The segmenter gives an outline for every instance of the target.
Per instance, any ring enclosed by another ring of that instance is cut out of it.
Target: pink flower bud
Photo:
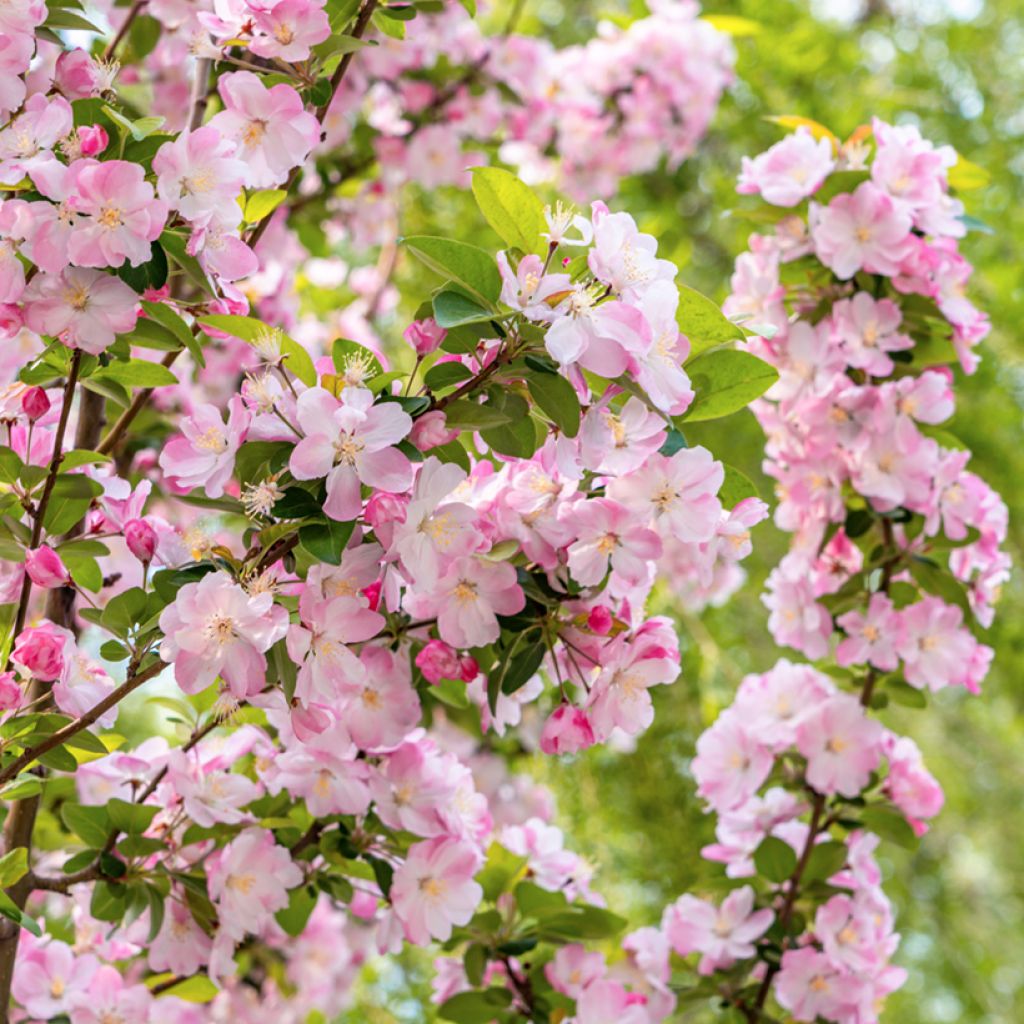
[[[38,386],[32,386],[27,389],[22,396],[22,409],[30,421],[34,422],[41,418],[49,411],[51,404],[44,389]]]
[[[599,635],[606,635],[611,629],[614,622],[614,617],[609,609],[603,605],[598,605],[591,609],[588,618],[588,625],[591,631]]]
[[[82,157],[94,157],[103,152],[106,148],[109,142],[108,134],[102,126],[95,125],[91,126],[82,126],[78,128],[78,134]]]
[[[383,582],[379,579],[365,588],[360,592],[367,598],[370,609],[376,611],[379,605]]]
[[[20,706],[23,698],[23,692],[12,672],[5,672],[0,675],[0,711],[14,710]]]
[[[461,675],[461,667],[459,658],[456,651],[442,640],[432,639],[426,645],[416,656],[415,662],[422,672],[424,676],[431,684],[436,685],[444,679],[458,679]]]
[[[403,337],[420,357],[427,355],[437,350],[447,335],[447,331],[439,326],[433,318],[427,318],[410,324],[403,333]]]
[[[363,891],[357,890],[348,904],[347,909],[356,916],[365,920],[369,920],[373,919],[376,913],[378,904],[377,898],[370,893]]]
[[[150,524],[143,519],[132,519],[125,524],[124,533],[127,546],[130,552],[143,563],[148,565],[154,557],[158,543],[158,538],[156,532]]]
[[[594,733],[586,713],[581,709],[569,704],[561,704],[549,717],[543,728],[540,739],[541,750],[547,754],[574,753],[587,748],[595,743]]]
[[[16,639],[11,659],[29,674],[42,681],[55,681],[61,676],[64,666],[64,650],[71,633],[45,620],[42,625],[25,629]]]
[[[419,450],[425,452],[454,440],[459,432],[446,427],[445,413],[439,409],[426,413],[415,420],[409,436],[410,442]]]
[[[459,678],[468,683],[474,680],[480,672],[479,665],[476,659],[470,655],[465,655],[460,658],[460,674]]]
[[[404,523],[406,518],[407,499],[395,494],[387,492],[377,492],[369,498],[366,506],[364,516],[366,522],[375,529],[386,525]]]
[[[33,583],[45,589],[53,589],[67,585],[71,579],[70,575],[57,552],[48,546],[44,545],[37,549],[26,551],[25,569]]]
[[[88,98],[96,94],[99,81],[98,68],[90,56],[84,49],[75,49],[61,54],[56,61],[54,83],[65,97],[69,100]]]

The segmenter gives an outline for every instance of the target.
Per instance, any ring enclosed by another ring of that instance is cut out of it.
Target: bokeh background
[[[844,138],[872,117],[917,124],[935,142],[947,143],[992,174],[988,187],[964,194],[969,213],[989,228],[972,231],[962,249],[977,266],[973,296],[994,322],[980,371],[958,383],[959,407],[951,428],[975,453],[972,468],[1000,489],[1011,509],[1010,550],[1020,565],[1024,525],[1024,341],[1024,281],[1019,246],[1024,236],[1024,4],[1019,0],[707,0],[704,13],[736,18],[737,77],[703,145],[681,169],[625,181],[613,207],[628,209],[682,269],[684,281],[720,301],[726,295],[733,260],[753,226],[730,213],[741,155],[757,153],[782,137],[769,115],[796,114],[816,119]],[[946,792],[946,808],[914,854],[887,846],[882,860],[904,941],[896,960],[910,971],[908,983],[890,1000],[884,1019],[901,1024],[1013,1024],[1024,1020],[1024,694],[1020,668],[1024,642],[1024,597],[1018,572],[1008,586],[988,641],[998,653],[981,697],[944,691],[924,713],[895,709],[885,721],[915,736]],[[700,861],[695,852],[711,839],[713,822],[701,812],[687,768],[697,735],[714,719],[746,672],[765,670],[782,654],[771,644],[759,595],[764,577],[786,542],[769,522],[758,527],[747,586],[725,606],[695,617],[679,611],[665,587],[659,609],[676,616],[685,655],[683,677],[673,686],[656,690],[656,722],[631,753],[596,749],[573,761],[523,758],[516,768],[533,773],[557,793],[559,822],[599,871],[596,885],[636,925],[657,921],[663,906],[685,890],[713,888],[720,869]],[[370,968],[345,1024],[430,1020],[428,959],[411,953],[400,965]],[[628,19],[646,14],[644,5],[593,0],[525,0],[518,14],[520,31],[545,35],[560,46],[590,38],[603,18]],[[471,199],[453,189],[407,197],[402,218],[406,234],[447,224],[455,237],[486,237]],[[770,501],[771,489],[759,466],[760,432],[750,413],[743,413],[688,436],[692,444],[706,436],[715,453],[755,478]],[[485,16],[500,26],[516,4],[506,0]],[[415,268],[402,265],[398,275],[416,276]]]

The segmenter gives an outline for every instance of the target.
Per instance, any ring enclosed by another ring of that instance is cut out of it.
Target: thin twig
[[[120,27],[104,52],[104,60],[109,61],[114,55],[118,47],[130,30],[131,26],[149,0],[136,0],[128,12]]]

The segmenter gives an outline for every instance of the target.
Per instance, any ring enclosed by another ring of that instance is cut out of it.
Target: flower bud
[[[54,83],[63,95],[70,101],[87,98],[97,94],[99,82],[98,68],[89,53],[82,49],[78,48],[63,53],[57,58],[54,74]]]
[[[108,134],[102,126],[93,125],[78,127],[78,134],[81,150],[82,157],[94,157],[103,152],[106,148],[109,142]]]
[[[374,529],[390,524],[405,523],[408,500],[401,496],[387,492],[380,491],[373,494],[367,502],[364,515],[365,521]]]
[[[43,417],[50,409],[51,403],[44,389],[38,386],[32,386],[27,389],[22,396],[22,407],[25,414],[32,423]]]
[[[16,680],[12,672],[0,673],[0,712],[14,710],[20,706],[23,698],[23,690]]]
[[[433,318],[428,318],[423,320],[415,321],[409,325],[403,333],[403,337],[420,357],[427,355],[437,350],[447,335],[447,331],[439,326]]]
[[[597,605],[591,609],[588,618],[588,626],[591,631],[599,635],[606,635],[611,629],[614,622],[614,617],[609,609],[603,605]]]
[[[383,584],[381,580],[377,580],[366,587],[362,589],[361,593],[366,597],[371,610],[376,611],[379,606],[381,593]]]
[[[36,549],[27,551],[25,563],[27,573],[34,584],[45,589],[53,589],[68,585],[71,580],[70,574],[61,559],[58,553],[48,546],[44,545]]]
[[[460,679],[468,683],[473,681],[480,673],[479,665],[476,659],[470,655],[465,655],[460,658]]]
[[[69,632],[49,622],[44,622],[41,626],[24,629],[16,640],[12,654],[12,660],[29,674],[42,681],[55,681],[61,676],[64,666],[64,649],[71,636]]]
[[[454,440],[458,435],[458,431],[447,428],[445,414],[441,409],[428,412],[416,419],[410,432],[409,437],[410,442],[420,451],[425,452]]]
[[[442,640],[432,639],[426,645],[416,656],[415,662],[422,672],[427,681],[434,685],[445,679],[457,679],[461,677],[461,664],[456,651]]]
[[[543,728],[540,739],[541,750],[547,754],[574,753],[592,746],[595,741],[593,730],[586,714],[582,709],[566,703],[559,706],[549,717]]]
[[[124,533],[127,546],[130,552],[143,563],[148,565],[154,557],[158,543],[158,538],[156,532],[150,524],[143,519],[132,519],[125,524]]]

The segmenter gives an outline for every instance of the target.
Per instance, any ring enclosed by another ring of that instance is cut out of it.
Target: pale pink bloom
[[[575,1018],[577,1024],[649,1024],[650,1020],[646,1005],[647,1000],[642,994],[628,992],[621,983],[611,980],[599,979],[587,986],[578,997]]]
[[[42,1021],[67,1013],[86,991],[99,967],[96,957],[91,954],[76,955],[68,945],[52,938],[47,944],[34,949],[30,955],[18,957],[15,962],[12,992],[15,999],[28,1014]]]
[[[901,610],[903,631],[898,646],[898,652],[904,663],[904,675],[908,683],[919,688],[927,688],[934,692],[947,686],[962,685],[972,688],[969,676],[969,667],[977,642],[963,624],[963,614],[960,608],[946,604],[936,596],[927,596],[923,600]]]
[[[47,545],[25,552],[25,568],[28,575],[34,584],[45,589],[51,589],[69,585],[71,581],[71,577],[59,554]]]
[[[627,299],[638,299],[654,281],[673,282],[678,272],[676,266],[670,261],[656,258],[657,242],[653,236],[640,232],[633,217],[626,212],[610,213],[604,203],[594,203],[592,207],[593,244],[588,254],[588,266],[595,276],[621,297]]]
[[[395,402],[374,402],[372,393],[365,388],[345,387],[340,401],[323,388],[316,387],[303,392],[295,406],[298,423],[306,435],[293,450],[288,467],[297,480],[308,480],[326,477],[327,493],[323,511],[333,519],[344,521],[358,517],[362,509],[360,484],[393,492],[402,492],[409,486],[412,470],[408,458],[393,445],[407,436],[412,426],[411,417]]]
[[[883,671],[893,671],[898,665],[897,645],[901,642],[902,620],[889,598],[883,593],[872,594],[866,613],[851,611],[839,617],[836,622],[847,634],[836,649],[836,660],[840,666],[868,663]]]
[[[447,335],[447,331],[439,326],[433,318],[426,318],[422,320],[413,321],[403,332],[403,338],[413,349],[420,358],[437,350]]]
[[[937,781],[925,767],[921,753],[914,741],[908,737],[888,736],[887,741],[887,756],[889,764],[889,771],[883,788],[892,801],[906,816],[919,836],[926,830],[921,819],[930,819],[938,814],[944,803],[943,790]]]
[[[606,970],[605,958],[601,952],[589,951],[582,945],[574,943],[557,948],[553,959],[545,967],[545,975],[555,990],[573,999],[578,998],[584,988],[603,977]]]
[[[421,187],[431,189],[457,183],[464,175],[466,166],[478,162],[463,154],[460,140],[451,124],[427,124],[401,145],[402,165]]]
[[[815,326],[800,320],[791,326],[784,340],[778,343],[779,354],[775,365],[779,371],[779,378],[768,391],[766,397],[779,402],[793,401],[826,392],[833,386],[836,375],[843,371],[845,364],[844,356],[835,339],[829,321],[825,320]]]
[[[211,827],[219,823],[238,824],[251,819],[242,809],[262,795],[262,787],[242,774],[214,769],[204,765],[196,755],[177,749],[170,752],[167,762],[167,781],[181,799],[186,814],[200,826]]]
[[[501,302],[521,312],[530,320],[545,321],[552,319],[552,311],[562,296],[573,288],[570,275],[558,273],[545,274],[543,261],[536,254],[527,254],[521,258],[515,272],[511,269],[507,254],[502,250],[496,257],[502,280]]]
[[[851,299],[838,301],[833,308],[836,333],[842,345],[847,364],[874,376],[886,376],[893,372],[894,364],[888,353],[913,348],[913,339],[897,330],[903,319],[897,304],[888,299],[876,300],[864,292],[858,292]]]
[[[577,893],[591,902],[599,902],[587,889],[592,869],[576,854],[565,848],[565,836],[561,829],[536,817],[532,817],[521,824],[510,825],[503,828],[498,837],[500,844],[516,855],[528,858],[532,879],[537,885],[550,891],[563,891],[571,901]]]
[[[86,992],[77,992],[73,998],[69,1016],[72,1024],[108,1024],[119,1021],[146,1021],[154,998],[144,984],[128,985],[118,970],[111,965],[102,965],[94,975]]]
[[[169,971],[182,976],[190,976],[196,973],[200,967],[208,962],[213,941],[195,920],[185,903],[182,893],[165,900],[165,916],[161,929],[149,945],[147,952],[148,965],[155,971]]]
[[[815,139],[806,127],[801,126],[794,132],[753,159],[744,157],[737,191],[744,194],[760,194],[766,202],[782,207],[793,207],[816,191],[835,166],[832,142],[827,138]]]
[[[698,783],[698,794],[719,812],[736,807],[752,797],[767,778],[774,764],[772,752],[739,719],[734,711],[726,711],[699,738],[696,745],[697,756],[691,762],[691,770]]]
[[[271,5],[255,8],[254,26],[259,32],[250,43],[248,48],[260,57],[275,58],[294,63],[308,59],[312,47],[328,39],[331,34],[331,26],[324,7],[313,0],[279,0]]]
[[[780,659],[770,670],[762,674],[746,676],[739,687],[731,714],[736,714],[752,735],[756,735],[761,742],[779,753],[794,744],[797,727],[805,713],[835,692],[829,678],[808,665],[790,663],[787,659]]]
[[[24,293],[26,278],[24,265],[18,256],[18,248],[15,243],[14,237],[26,235],[28,227],[25,220],[30,220],[29,205],[17,200],[9,201],[0,201],[0,303],[9,304],[18,302]]]
[[[53,692],[55,702],[60,710],[76,718],[86,713],[114,690],[116,684],[101,665],[76,647],[73,637],[69,637],[64,653],[64,666],[59,680],[54,683]],[[103,728],[111,728],[116,721],[118,710],[115,704],[96,720]]]
[[[84,159],[70,166],[73,194],[70,203],[78,218],[68,240],[68,255],[72,263],[86,267],[120,267],[126,260],[133,266],[140,266],[152,259],[151,244],[160,236],[168,216],[168,205],[155,197],[152,186],[145,180],[143,167],[120,159],[102,162]]]
[[[0,134],[0,183],[11,185],[17,184],[27,175],[32,176],[39,169],[57,160],[52,151],[61,139],[72,130],[73,116],[71,105],[62,97],[48,98],[38,91],[25,102],[23,111]]]
[[[254,188],[267,188],[283,183],[293,167],[300,166],[320,139],[320,127],[315,117],[304,110],[302,99],[292,87],[283,83],[266,88],[257,75],[245,70],[220,76],[218,90],[226,108],[211,119],[210,125],[239,146],[236,155],[247,167],[246,186]]]
[[[275,794],[283,790],[294,797],[303,798],[310,813],[317,818],[337,814],[364,814],[369,807],[371,798],[368,782],[370,771],[365,761],[359,761],[328,750],[311,746],[300,749],[286,751],[276,759],[272,779],[268,780],[268,789]]]
[[[415,420],[408,439],[420,452],[426,452],[455,440],[459,435],[459,429],[451,429],[446,426],[446,418],[443,410],[432,410],[420,416]]]
[[[796,564],[787,565],[785,561],[769,575],[767,590],[762,596],[762,603],[770,610],[769,629],[778,644],[794,647],[810,658],[820,658],[826,654],[832,630],[832,618],[826,608],[816,600],[813,586],[803,566]]]
[[[515,568],[507,562],[494,562],[471,556],[464,556],[454,560],[442,577],[435,582],[423,581],[432,589],[418,597],[417,607],[428,617],[436,615],[438,631],[442,639],[460,649],[482,646],[495,642],[501,631],[496,615],[513,615],[524,608],[525,597],[518,583]]]
[[[251,596],[223,572],[208,573],[199,582],[187,584],[179,590],[174,602],[166,607],[160,616],[160,627],[165,635],[159,651],[163,660],[174,663],[175,679],[186,693],[198,693],[210,685],[219,674],[239,699],[258,692],[264,685],[267,665],[264,653],[287,633],[288,611],[274,604],[273,595],[266,591]]]
[[[575,580],[582,586],[593,586],[601,583],[610,568],[626,585],[634,585],[646,578],[649,572],[648,562],[658,558],[661,553],[661,540],[653,530],[635,523],[630,510],[618,502],[604,497],[580,502],[565,511],[572,522],[577,539],[568,549],[568,567]]]
[[[293,861],[287,849],[276,844],[272,833],[265,829],[253,827],[245,830],[210,858],[207,862],[207,883],[210,896],[217,906],[221,933],[237,942],[247,934],[259,932],[271,919],[272,915],[288,906],[288,890],[302,884],[303,872]]]
[[[35,41],[31,31],[11,33],[5,30],[0,30],[0,114],[5,120],[22,105],[26,94],[26,88],[23,73],[28,70],[35,48]],[[42,9],[44,19],[46,8],[43,2],[34,5]]]
[[[399,655],[384,647],[365,646],[359,655],[364,671],[340,717],[352,741],[362,750],[382,750],[396,748],[420,721],[420,702],[411,682],[411,671],[407,654]]]
[[[0,672],[0,712],[18,709],[24,698],[24,692],[17,681],[13,672]]]
[[[395,912],[402,924],[408,941],[418,945],[426,945],[431,938],[444,941],[451,937],[453,926],[467,924],[482,899],[483,891],[473,877],[482,865],[482,858],[478,848],[469,842],[448,837],[439,837],[411,845],[405,860],[395,871],[390,893]]]
[[[669,457],[652,454],[639,469],[610,483],[607,489],[608,494],[654,527],[663,538],[673,537],[678,540],[691,543],[709,541],[714,535],[721,519],[722,507],[717,494],[724,480],[724,468],[704,447],[684,448]]]
[[[437,836],[447,831],[442,825],[439,809],[453,800],[455,788],[449,761],[439,753],[432,741],[423,738],[403,743],[400,747],[386,755],[371,783],[376,813],[388,827],[406,830],[421,836]]]
[[[247,165],[235,156],[235,144],[221,136],[215,127],[207,125],[192,131],[186,131],[171,142],[164,143],[153,158],[152,166],[157,178],[157,190],[160,197],[186,220],[207,222],[212,218],[225,227],[236,226],[242,216],[237,200],[248,172]]]
[[[579,434],[581,463],[584,467],[593,471],[620,476],[639,468],[663,445],[666,435],[665,420],[634,395],[616,413],[604,399],[592,405],[583,417]]]
[[[57,338],[70,347],[98,355],[114,343],[116,336],[130,331],[135,327],[140,309],[137,293],[118,278],[95,269],[68,267],[59,274],[39,273],[32,279],[24,293],[26,324],[38,333]]]
[[[576,753],[593,745],[595,741],[594,731],[586,712],[582,709],[571,704],[563,703],[556,708],[548,718],[542,730],[539,742],[542,753],[552,755]]]
[[[614,378],[626,371],[633,356],[645,353],[650,347],[651,340],[648,325],[639,309],[616,300],[599,302],[600,292],[592,285],[578,284],[556,309],[555,316],[545,337],[545,346],[549,354],[563,367],[575,363],[605,377]]]
[[[690,353],[690,342],[678,329],[676,317],[679,298],[678,289],[671,281],[657,280],[645,289],[638,302],[648,326],[651,339],[650,348],[638,357],[637,381],[656,408],[672,416],[682,415],[693,401],[694,393],[689,377],[683,366]]]
[[[837,693],[807,712],[797,728],[796,747],[807,760],[806,776],[809,785],[822,794],[839,794],[849,797],[856,797],[867,783],[871,773],[880,764],[883,730],[879,723],[868,716],[856,697],[846,693]]]
[[[812,947],[786,951],[782,956],[781,969],[775,980],[774,987],[775,996],[781,1006],[793,1014],[794,1019],[801,1022],[813,1022],[822,1018],[832,1021],[846,1020],[845,1011],[857,982],[825,954]]]
[[[983,481],[965,469],[970,459],[970,452],[965,450],[943,452],[939,460],[936,474],[933,481],[934,505],[926,520],[925,532],[932,536],[941,530],[949,540],[962,541],[967,538],[969,528],[978,522],[982,515],[982,506],[989,494],[989,490]]]
[[[454,558],[470,554],[480,546],[481,538],[475,527],[476,512],[464,502],[447,500],[466,478],[465,471],[455,464],[442,462],[435,457],[429,457],[422,464],[417,473],[410,501],[407,507],[404,522],[396,525],[391,548],[398,554],[411,580],[431,580],[443,573]]]
[[[294,695],[305,705],[317,702],[334,707],[342,693],[351,692],[360,685],[365,673],[362,663],[348,645],[369,640],[380,632],[386,622],[382,616],[366,607],[353,597],[321,598],[315,589],[308,586],[302,592],[299,602],[300,623],[288,626],[287,645],[289,656],[299,667]]]
[[[235,395],[228,402],[229,417],[225,425],[218,407],[208,404],[197,405],[192,415],[181,420],[182,436],[174,438],[164,446],[159,458],[160,466],[171,485],[182,490],[201,488],[208,497],[217,498],[221,496],[233,472],[236,454],[244,440],[252,419],[241,397]]]
[[[812,203],[810,217],[811,232],[817,256],[840,278],[846,281],[861,269],[873,274],[895,275],[899,271],[901,261],[909,254],[911,222],[910,216],[896,206],[890,197],[869,180],[860,184],[854,192],[837,196],[825,208]]]
[[[26,674],[46,683],[57,680],[64,670],[66,654],[69,645],[74,646],[74,638],[71,632],[45,619],[39,626],[25,628],[16,638],[11,656],[13,663]]]
[[[698,951],[701,955],[698,971],[706,976],[716,970],[729,968],[738,960],[750,958],[756,953],[754,943],[770,927],[774,919],[774,913],[769,909],[754,910],[755,893],[752,887],[746,886],[731,892],[719,906],[686,894],[665,910],[663,928],[670,943],[677,954],[684,957]]]

